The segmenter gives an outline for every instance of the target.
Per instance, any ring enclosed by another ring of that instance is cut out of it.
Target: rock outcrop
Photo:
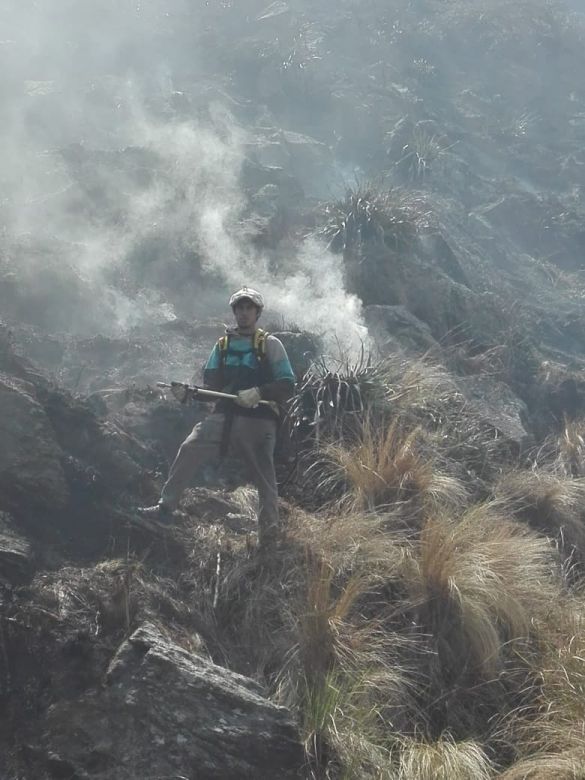
[[[270,780],[299,777],[303,753],[295,726],[286,710],[273,704],[265,698],[259,685],[247,678],[215,665],[208,659],[188,652],[171,640],[157,626],[146,624],[137,629],[120,647],[108,668],[105,687],[85,694],[77,699],[58,702],[48,711],[45,738],[48,765],[59,766],[72,777],[96,780],[133,780],[138,777],[185,777],[195,780]]]

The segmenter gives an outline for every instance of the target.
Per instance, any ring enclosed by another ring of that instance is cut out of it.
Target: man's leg
[[[213,414],[197,425],[182,444],[170,469],[168,478],[161,492],[160,505],[171,511],[176,509],[182,494],[193,478],[197,470],[204,464],[216,460],[219,455],[219,449],[224,419],[224,415],[218,414]]]
[[[280,532],[277,485],[274,464],[274,452],[276,441],[277,423],[273,420],[235,415],[232,433],[232,442],[237,454],[241,455],[250,469],[252,478],[258,490],[259,502],[258,525],[258,543],[261,553],[267,553],[275,548]]]

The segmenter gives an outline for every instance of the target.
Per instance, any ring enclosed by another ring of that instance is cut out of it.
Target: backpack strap
[[[218,340],[217,344],[220,354],[221,364],[225,366],[225,362],[229,346],[229,335],[222,335]]]
[[[266,357],[266,344],[269,333],[259,328],[255,332],[253,337],[252,348],[259,362],[262,362]],[[222,367],[225,366],[228,350],[229,352],[229,343],[230,335],[226,334],[219,338],[217,344],[220,354],[220,358]]]
[[[265,359],[266,355],[266,345],[267,339],[269,334],[262,329],[258,328],[254,333],[253,344],[253,348],[257,358],[260,362]]]

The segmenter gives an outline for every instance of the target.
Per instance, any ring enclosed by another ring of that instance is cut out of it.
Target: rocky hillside
[[[0,270],[0,777],[9,780],[177,778],[386,778],[390,780],[576,780],[584,777],[585,358],[583,160],[585,27],[579,3],[436,0],[307,2],[96,3],[93,10],[62,0],[49,9],[4,2],[0,51],[3,129]],[[169,529],[138,519],[135,506],[154,501],[180,441],[209,410],[204,404],[178,405],[155,387],[158,380],[195,378],[222,327],[227,292],[246,281],[265,291],[270,305],[262,323],[286,343],[298,377],[293,443],[279,469],[284,536],[278,558],[261,566],[256,557],[255,495],[236,462],[196,475]]]

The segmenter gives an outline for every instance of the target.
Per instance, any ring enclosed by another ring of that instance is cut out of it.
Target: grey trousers
[[[259,547],[265,548],[277,540],[279,529],[278,498],[274,461],[277,425],[276,420],[241,416],[236,414],[233,418],[228,453],[242,458],[249,468],[251,478],[258,490],[259,501],[258,532]],[[197,425],[182,444],[170,469],[167,481],[162,489],[160,502],[172,509],[176,508],[184,490],[189,484],[198,468],[202,465],[219,459],[225,414],[212,414]]]

